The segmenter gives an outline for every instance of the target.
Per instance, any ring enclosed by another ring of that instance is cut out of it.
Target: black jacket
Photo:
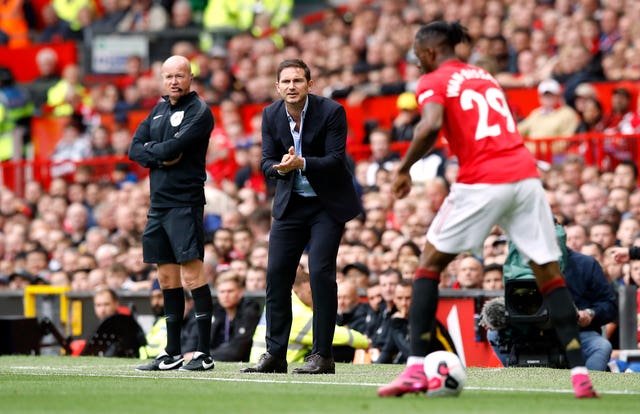
[[[238,305],[235,317],[232,321],[229,321],[228,334],[228,338],[225,342],[226,311],[218,304],[214,305],[213,312],[213,320],[211,330],[211,346],[213,358],[218,361],[249,361],[253,334],[261,316],[261,309],[258,303],[251,299],[246,298],[242,298]]]
[[[350,312],[346,313],[338,313],[336,323],[339,326],[346,326],[361,333],[366,334],[367,328],[367,317],[369,313],[370,305],[363,303],[358,303]]]
[[[301,133],[302,143],[302,155],[306,161],[305,175],[327,212],[338,222],[345,222],[353,218],[363,210],[354,187],[352,174],[347,165],[346,150],[347,123],[345,109],[338,103],[327,98],[309,94],[309,101]],[[261,167],[267,179],[277,179],[276,189],[272,212],[274,218],[281,219],[289,202],[293,187],[295,171],[282,175],[272,167],[280,163],[282,157],[294,144],[283,100],[279,100],[263,109],[262,134],[262,158]]]
[[[150,169],[151,207],[160,208],[182,207],[205,204],[203,184],[206,178],[206,156],[209,139],[214,125],[213,116],[209,107],[193,91],[179,99],[176,105],[172,106],[167,96],[155,106],[145,120],[140,123],[134,135],[129,151],[129,158],[142,166]],[[163,161],[170,161],[177,158],[182,154],[180,161],[171,166],[162,166]]]

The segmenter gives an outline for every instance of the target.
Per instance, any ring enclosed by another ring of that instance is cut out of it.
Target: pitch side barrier
[[[74,339],[87,339],[99,323],[93,311],[92,291],[70,291],[65,288],[46,286],[32,286],[23,291],[0,291],[0,325],[7,324],[23,327],[36,326],[36,324],[22,323],[31,320],[50,319],[64,337],[70,337]],[[486,333],[479,323],[479,314],[485,301],[494,297],[504,295],[503,291],[486,291],[479,289],[462,290],[448,289],[441,289],[440,294],[441,298],[437,316],[447,327],[462,359],[468,366],[485,367],[501,366],[486,339]],[[621,349],[637,349],[637,289],[634,285],[620,289],[619,313],[620,341]],[[120,303],[130,309],[145,329],[149,328],[154,320],[149,303],[150,291],[118,291]],[[266,295],[262,292],[245,292],[245,296],[256,300],[263,306]],[[212,296],[215,302],[216,295],[214,290]],[[4,337],[0,342],[11,340]]]

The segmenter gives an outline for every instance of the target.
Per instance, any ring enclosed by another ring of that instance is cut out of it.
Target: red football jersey
[[[524,144],[508,105],[503,91],[495,79],[485,70],[457,60],[450,60],[440,65],[438,69],[421,77],[417,85],[416,95],[420,108],[431,102],[442,105],[444,109],[442,132],[448,143],[452,152],[457,156],[460,167],[457,182],[470,184],[481,183],[508,183],[539,176],[537,170],[534,158]]]

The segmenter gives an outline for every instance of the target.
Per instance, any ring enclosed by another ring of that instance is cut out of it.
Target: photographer
[[[608,340],[601,335],[602,326],[615,319],[617,312],[617,306],[613,290],[598,262],[590,257],[573,251],[566,246],[566,234],[562,226],[556,224],[556,231],[562,255],[559,259],[566,283],[575,303],[580,335],[586,366],[589,370],[595,370],[604,371],[610,358],[612,347]],[[513,327],[508,325],[508,321],[487,320],[486,305],[483,311],[483,323],[490,328],[487,336],[501,362],[507,367],[509,356],[500,345],[509,342],[510,332]],[[529,276],[533,278],[531,269],[524,262],[514,247],[510,245],[507,260],[504,267],[505,283],[510,278],[525,278]],[[523,344],[512,343],[511,347]]]

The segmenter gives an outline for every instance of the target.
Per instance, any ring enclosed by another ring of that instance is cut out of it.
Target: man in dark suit
[[[361,209],[345,154],[347,127],[345,108],[331,100],[308,93],[313,85],[308,66],[301,60],[293,59],[281,62],[278,68],[276,87],[282,99],[266,107],[263,112],[262,133],[262,169],[266,177],[277,181],[272,213],[274,219],[269,236],[266,301],[267,351],[254,367],[245,368],[242,372],[264,372],[287,373],[286,351],[292,322],[291,291],[302,252],[307,248],[313,301],[313,347],[303,366],[292,371],[299,374],[326,374],[335,372],[332,343],[336,321],[337,306],[336,257],[345,222],[359,214]]]

